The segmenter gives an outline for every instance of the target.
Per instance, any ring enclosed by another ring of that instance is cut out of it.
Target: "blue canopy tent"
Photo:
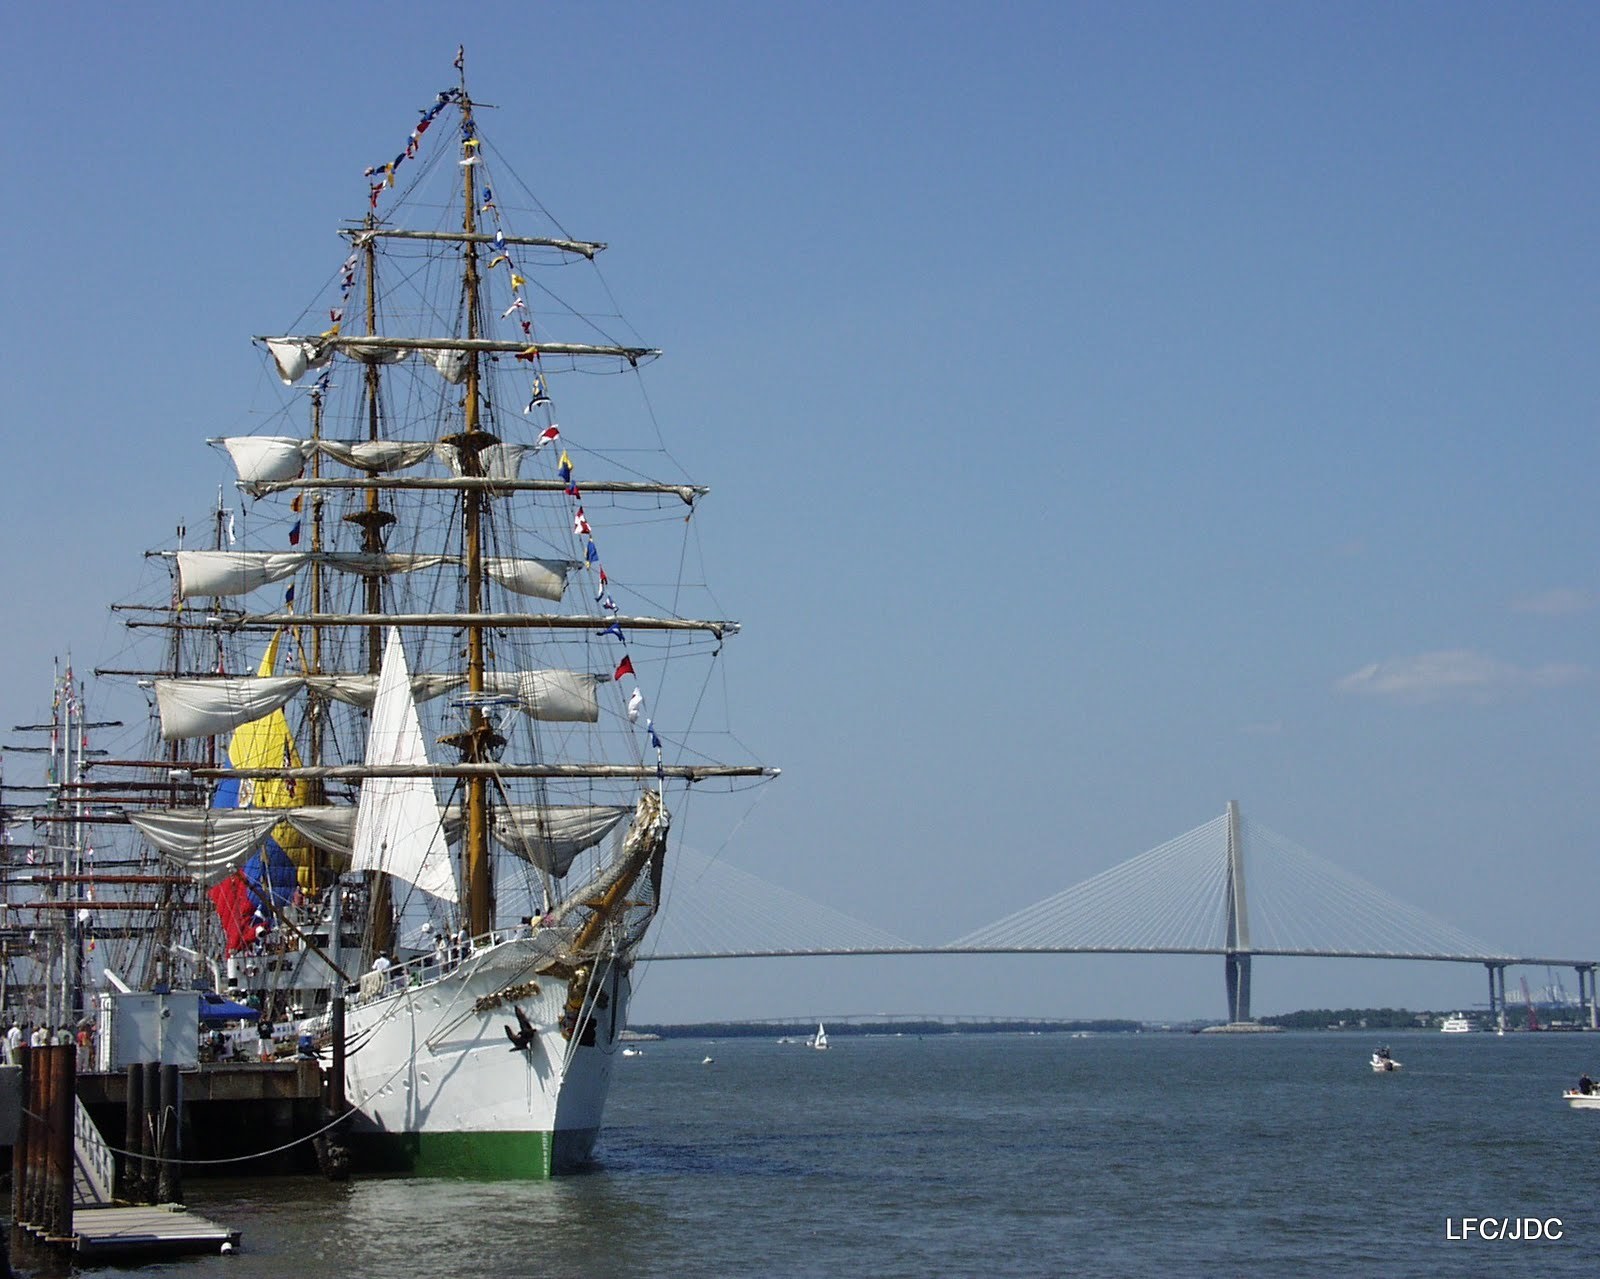
[[[201,1022],[220,1022],[237,1020],[250,1021],[258,1021],[260,1016],[259,1010],[231,1000],[213,992],[201,992],[199,1018]]]

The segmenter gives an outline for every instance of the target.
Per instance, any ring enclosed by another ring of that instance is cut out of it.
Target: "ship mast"
[[[483,611],[483,517],[486,499],[483,490],[474,488],[463,493],[467,613],[475,618],[467,624],[468,723],[465,731],[440,739],[459,750],[463,763],[489,763],[503,742],[490,726],[478,701],[485,688],[484,628],[477,618]],[[480,775],[465,779],[465,825],[463,854],[463,921],[473,937],[492,931],[494,911],[489,863],[486,778]],[[497,441],[481,427],[480,352],[474,349],[467,353],[463,432],[445,441],[457,449],[464,475],[482,477],[480,451]],[[463,294],[468,342],[480,340],[480,278],[475,219],[475,165],[466,163],[463,167],[463,201],[464,261]],[[464,70],[460,97],[463,146],[470,151],[477,146],[470,97],[466,94]]]
[[[391,886],[387,875],[381,871],[367,872],[369,903],[368,953],[363,966],[377,955],[389,955],[394,943],[394,923]],[[367,489],[365,507],[344,517],[361,528],[363,553],[381,555],[385,539],[384,532],[395,520],[395,515],[379,507],[379,489]],[[377,334],[376,293],[376,250],[371,236],[361,241],[365,262],[365,313],[367,334]],[[365,369],[368,439],[373,442],[380,438],[380,376],[377,364],[368,362]],[[374,676],[379,673],[383,641],[380,627],[375,624],[368,627],[366,647],[367,671]],[[368,613],[375,616],[383,611],[382,583],[376,575],[365,580],[365,600]],[[369,230],[376,222],[370,212],[365,222]]]

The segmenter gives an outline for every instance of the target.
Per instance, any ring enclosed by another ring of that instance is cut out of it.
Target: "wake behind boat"
[[[629,1004],[633,962],[661,900],[670,826],[668,786],[777,775],[759,764],[719,764],[671,725],[688,722],[735,622],[680,614],[682,543],[704,488],[641,476],[640,444],[657,438],[649,419],[636,437],[603,438],[614,412],[556,400],[573,372],[632,372],[659,352],[611,339],[585,311],[548,291],[558,266],[590,263],[606,245],[515,222],[547,216],[486,147],[463,74],[433,99],[393,160],[367,169],[366,216],[345,228],[347,256],[316,308],[328,326],[257,339],[286,391],[269,433],[219,439],[249,500],[238,545],[233,514],[218,507],[212,546],[163,551],[171,598],[135,623],[169,637],[163,665],[129,672],[155,691],[161,738],[145,761],[171,799],[125,816],[168,860],[207,886],[217,921],[199,926],[184,954],[225,953],[237,989],[255,992],[271,1020],[297,1019],[354,1112],[348,1133],[358,1160],[413,1172],[540,1177],[582,1164],[594,1147]],[[576,336],[545,332],[545,316],[595,329]],[[606,474],[606,458],[627,453],[620,476]],[[687,688],[670,675],[700,668]]]

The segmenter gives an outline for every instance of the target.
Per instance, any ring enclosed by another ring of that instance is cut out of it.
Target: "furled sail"
[[[238,436],[222,438],[219,442],[227,449],[242,485],[251,492],[256,485],[293,480],[301,474],[308,454],[305,441],[295,437],[273,436]]]
[[[390,440],[381,439],[352,441],[322,440],[315,442],[314,447],[324,455],[351,468],[377,472],[388,472],[407,469],[420,463],[434,454],[435,446],[433,442]]]
[[[265,339],[265,344],[275,362],[280,378],[285,385],[292,385],[300,379],[308,369],[325,367],[333,360],[334,349],[319,340],[301,337],[286,336]]]
[[[283,815],[298,832],[313,844],[337,856],[330,859],[336,869],[348,865],[354,838],[356,807],[351,805],[318,805],[285,809]]]
[[[494,840],[506,849],[557,878],[565,876],[577,854],[599,843],[632,811],[628,806],[569,806],[507,805],[494,808],[491,829]]]
[[[289,577],[314,562],[341,573],[370,578],[425,571],[461,562],[459,557],[440,554],[300,551],[276,552],[211,550],[176,552],[180,598],[242,595]],[[517,593],[553,601],[562,599],[568,575],[580,565],[570,560],[507,557],[486,560],[486,571],[498,582]]]
[[[498,443],[478,450],[479,466],[482,474],[492,479],[514,480],[519,478],[523,456],[535,450],[531,446],[512,443]],[[466,473],[461,465],[459,449],[454,445],[440,442],[437,446],[437,453],[456,476],[462,476]]]
[[[534,558],[491,557],[484,560],[484,572],[499,584],[516,593],[546,600],[557,601],[563,597],[568,574],[579,566],[575,561]]]
[[[323,674],[303,676],[304,685],[314,694],[370,711],[375,701],[379,681],[377,676],[365,674]],[[456,690],[466,682],[465,674],[435,673],[411,675],[410,685],[413,698],[419,703],[429,701]]]
[[[469,353],[458,349],[425,349],[420,352],[421,356],[429,360],[444,379],[453,385],[460,385],[466,381],[470,360]]]
[[[368,777],[362,784],[353,836],[352,869],[380,870],[412,884],[431,895],[451,902],[459,900],[440,819],[440,810],[431,778]],[[425,743],[410,686],[410,677],[398,629],[390,627],[368,739],[366,761],[369,766],[422,765],[427,763]]]
[[[157,679],[155,685],[162,737],[168,741],[225,734],[253,720],[257,720],[280,709],[304,686],[300,677],[254,676],[235,678],[197,679]]]
[[[599,715],[597,689],[599,684],[610,681],[611,676],[557,669],[501,672],[486,672],[485,690],[493,694],[515,698],[520,708],[533,719],[548,722],[597,722]]]
[[[264,843],[283,815],[281,811],[242,809],[155,809],[128,812],[129,821],[159,850],[185,870],[204,881],[215,881],[239,866]]]
[[[245,594],[293,575],[307,562],[308,552],[257,552],[216,550],[212,551],[180,551],[176,553],[179,597],[184,598]]]

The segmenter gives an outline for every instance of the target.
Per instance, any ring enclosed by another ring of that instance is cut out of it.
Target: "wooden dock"
[[[140,1262],[180,1255],[231,1253],[239,1247],[240,1233],[206,1219],[177,1203],[179,1068],[152,1063],[130,1067],[127,1106],[139,1123],[130,1124],[121,1182],[134,1188],[129,1198],[158,1198],[168,1202],[140,1205],[114,1201],[116,1170],[113,1154],[75,1089],[75,1048],[65,1045],[23,1049],[20,1067],[2,1068],[10,1074],[0,1080],[0,1094],[11,1096],[18,1108],[12,1166],[12,1219],[21,1240],[72,1253],[76,1260],[92,1262],[124,1258]]]
[[[241,1232],[221,1226],[178,1205],[170,1205],[78,1208],[73,1213],[72,1249],[76,1257],[87,1262],[124,1257],[147,1259],[185,1254],[224,1253],[238,1249]]]

